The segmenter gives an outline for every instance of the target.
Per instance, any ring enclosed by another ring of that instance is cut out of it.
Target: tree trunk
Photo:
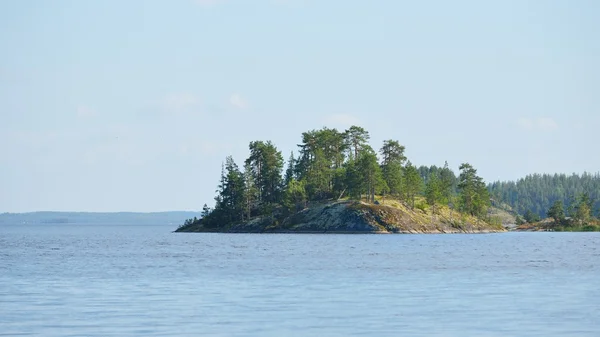
[[[344,188],[339,196],[337,200],[340,200],[343,196],[345,192],[346,189]]]

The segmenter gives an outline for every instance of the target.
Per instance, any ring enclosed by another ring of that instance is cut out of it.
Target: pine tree
[[[256,185],[259,192],[259,203],[263,205],[277,203],[280,199],[282,183],[281,171],[283,167],[283,158],[280,151],[270,142],[255,141],[250,143],[249,147],[250,151],[250,155],[245,163],[249,165]]]
[[[349,149],[353,149],[352,155],[354,159],[358,159],[359,153],[362,149],[367,143],[370,138],[368,131],[361,127],[357,126],[352,126],[347,130],[346,130],[344,134],[344,138]]]
[[[394,162],[389,163],[389,164],[382,166],[382,170],[383,178],[389,188],[389,193],[395,197],[402,196],[403,188],[403,169],[401,164]]]
[[[385,140],[383,145],[380,151],[382,158],[382,166],[385,166],[391,163],[399,163],[401,166],[407,159],[404,154],[405,147],[401,145],[398,141],[394,140]]]
[[[380,193],[387,190],[387,185],[384,180],[375,152],[369,147],[365,147],[363,151],[359,155],[357,166],[360,178],[363,181],[361,194],[363,192],[366,196],[368,202],[375,202],[375,194]]]
[[[352,157],[347,162],[345,166],[345,185],[347,190],[350,197],[354,199],[361,199],[361,195],[364,189],[365,182],[362,180],[361,173],[358,166],[356,162]]]
[[[330,191],[332,170],[330,168],[330,163],[322,151],[319,148],[315,153],[315,159],[312,168],[306,178],[306,184],[311,200],[319,200],[327,198]]]
[[[421,192],[422,188],[422,179],[416,167],[412,165],[411,161],[408,161],[405,168],[405,185],[406,199],[410,204],[412,209],[414,209],[416,196]]]
[[[397,196],[402,193],[402,166],[406,158],[404,155],[405,146],[400,145],[398,141],[390,140],[386,140],[380,151],[382,158],[382,162],[381,166],[383,177],[391,195]]]
[[[460,191],[461,207],[463,211],[475,216],[482,216],[486,213],[490,203],[489,193],[483,180],[481,177],[477,176],[477,170],[473,168],[473,166],[467,163],[463,163],[460,167],[461,173],[460,172],[458,187]]]

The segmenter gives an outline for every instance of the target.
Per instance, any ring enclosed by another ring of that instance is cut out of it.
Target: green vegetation
[[[343,132],[327,128],[302,133],[297,157],[292,151],[285,166],[281,152],[269,141],[254,141],[249,144],[250,155],[244,162],[244,169],[240,169],[231,156],[227,157],[223,166],[213,210],[205,204],[200,218],[188,219],[178,230],[185,231],[201,228],[205,231],[220,231],[235,228],[236,224],[246,224],[257,230],[290,228],[291,224],[301,220],[310,223],[316,228],[315,221],[329,222],[314,215],[308,216],[304,214],[308,208],[336,209],[338,213],[332,213],[331,217],[338,216],[354,219],[356,226],[381,231],[400,231],[425,231],[425,224],[432,227],[428,229],[443,232],[455,230],[483,230],[486,225],[493,222],[487,212],[490,203],[485,185],[472,166],[467,163],[462,164],[459,179],[445,163],[443,168],[422,166],[417,169],[404,155],[405,147],[395,140],[385,140],[378,154],[368,143],[370,135],[363,127],[353,126]],[[406,223],[412,222],[420,228],[410,229]],[[503,230],[499,224],[494,230]],[[358,209],[360,216],[354,218]]]
[[[547,213],[548,217],[552,219],[552,223],[546,226],[550,229],[557,231],[600,231],[600,221],[592,216],[591,211],[593,205],[593,201],[588,194],[584,193],[577,197],[575,201],[569,209],[570,217],[567,217],[565,213],[562,201],[556,201],[550,208]]]
[[[477,172],[470,164],[466,163],[460,166],[461,174],[460,172],[458,187],[460,191],[461,204],[461,209],[467,213],[476,216],[481,216],[485,214],[490,204],[490,200],[488,192],[482,178],[476,175]]]
[[[494,182],[487,187],[496,205],[504,204],[518,214],[525,214],[528,210],[542,217],[546,216],[548,209],[557,201],[562,201],[567,215],[574,209],[577,199],[584,193],[591,199],[590,210],[594,216],[599,216],[600,208],[600,173],[592,174],[586,172],[581,175],[575,174],[570,175],[560,174],[556,174],[552,175],[548,174],[543,175],[539,174],[529,175],[515,182],[510,181],[506,182]]]
[[[496,205],[509,209],[523,215],[523,217],[517,216],[517,226],[522,229],[535,230],[574,231],[600,231],[600,223],[598,219],[600,208],[600,175],[584,173],[583,175],[574,174],[570,176],[556,174],[552,175],[531,175],[516,182],[497,182],[487,186]],[[541,219],[547,215],[548,219]]]

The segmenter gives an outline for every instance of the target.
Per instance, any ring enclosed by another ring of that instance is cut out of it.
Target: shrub
[[[595,232],[600,231],[600,226],[591,224],[590,224],[583,226],[581,230],[585,232]]]
[[[420,210],[424,213],[426,212],[427,208],[427,206],[422,202],[418,202],[415,206],[416,208]]]

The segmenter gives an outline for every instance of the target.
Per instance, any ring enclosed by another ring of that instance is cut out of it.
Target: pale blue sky
[[[384,139],[396,139],[406,146],[409,159],[417,165],[442,165],[446,159],[455,171],[461,162],[472,162],[486,181],[516,179],[531,172],[596,172],[600,170],[597,135],[600,120],[600,2],[592,0],[571,1],[477,0],[436,1],[278,0],[68,1],[0,1],[0,213],[45,210],[84,211],[126,211],[198,210],[204,202],[212,203],[222,160],[231,153],[240,165],[247,156],[247,144],[253,140],[272,140],[288,156],[304,131],[328,126],[343,129],[353,123],[371,131],[373,147],[379,148]]]

